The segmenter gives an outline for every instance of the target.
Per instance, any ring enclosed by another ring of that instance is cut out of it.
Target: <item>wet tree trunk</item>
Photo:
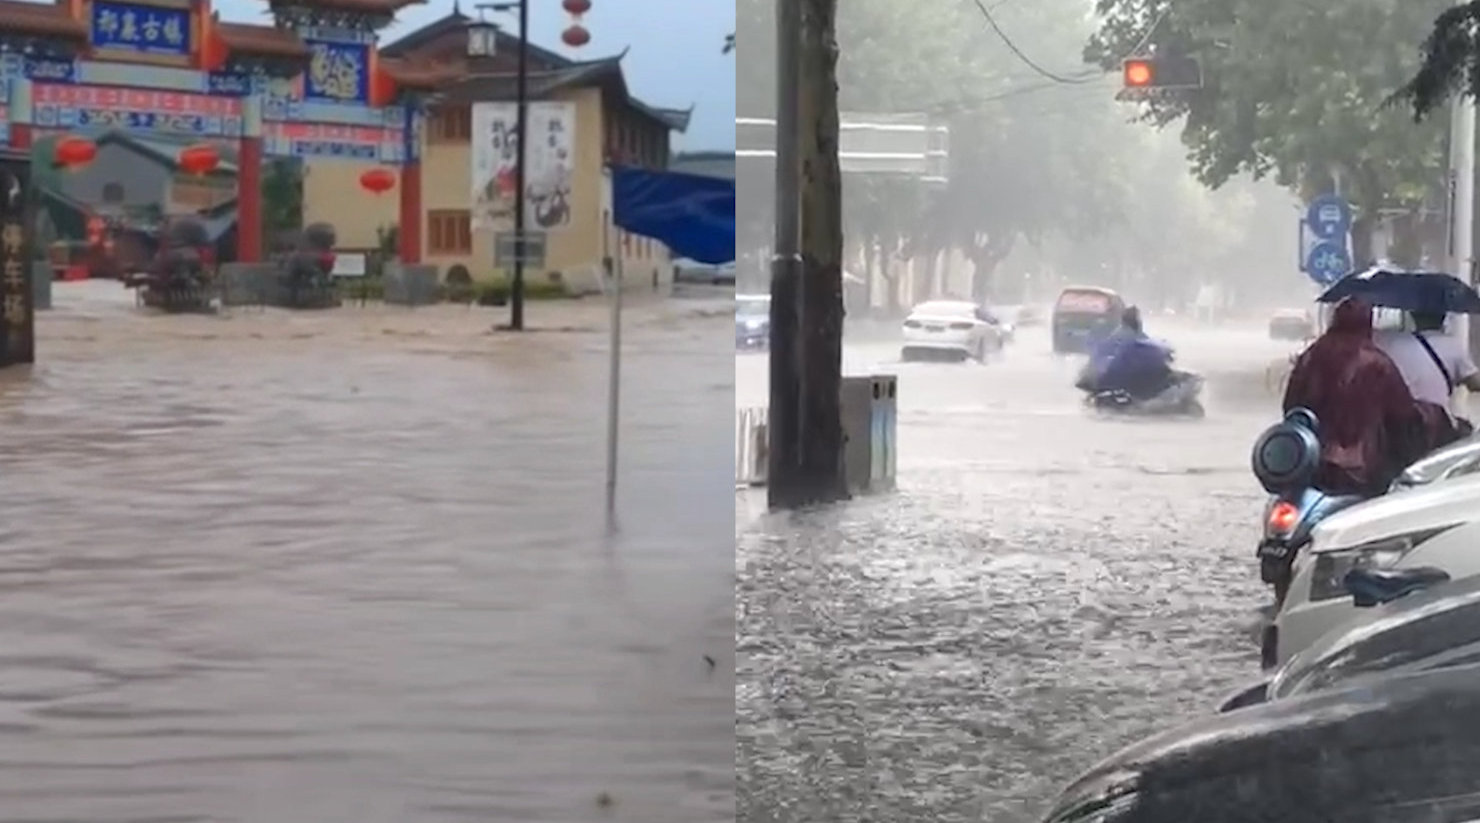
[[[914,292],[914,299],[918,302],[924,300],[935,299],[939,293],[937,282],[937,275],[940,253],[938,249],[931,247],[924,253],[923,264],[916,269],[916,280]]]
[[[842,270],[843,248],[841,178],[838,158],[839,118],[837,104],[835,19],[837,0],[791,0],[801,5],[800,51],[796,81],[798,86],[801,172],[800,207],[802,272],[799,285],[801,313],[797,329],[802,392],[796,400],[799,426],[795,455],[788,456],[786,476],[771,477],[770,501],[772,508],[793,508],[848,498],[843,462],[843,437],[840,399],[843,319]]]
[[[1423,263],[1424,249],[1423,227],[1420,215],[1416,209],[1410,213],[1400,216],[1393,221],[1394,233],[1392,242],[1387,250],[1386,255],[1395,265],[1406,268],[1416,269]]]

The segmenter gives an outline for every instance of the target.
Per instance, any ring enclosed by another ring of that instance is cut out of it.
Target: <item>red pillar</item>
[[[399,243],[398,253],[402,263],[420,263],[422,256],[422,182],[421,163],[417,160],[408,160],[403,166],[400,174],[398,231]]]
[[[262,170],[263,154],[262,137],[242,137],[238,161],[238,216],[237,261],[247,263],[261,262],[263,258],[262,239]]]

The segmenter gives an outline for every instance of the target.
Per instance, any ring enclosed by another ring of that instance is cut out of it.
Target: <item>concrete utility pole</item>
[[[1476,179],[1476,104],[1473,98],[1456,94],[1451,105],[1451,116],[1449,148],[1449,167],[1451,184],[1450,233],[1450,268],[1454,275],[1471,284],[1476,284],[1476,274],[1474,241],[1476,212],[1475,207]],[[1472,356],[1480,351],[1480,324],[1472,323],[1468,317],[1460,317],[1459,322],[1464,327],[1453,329],[1453,333],[1467,335]]]
[[[844,471],[840,389],[843,321],[841,176],[838,157],[839,119],[837,104],[835,23],[837,0],[777,0],[778,86],[776,126],[776,219],[772,278],[769,428],[768,503],[774,510],[842,500],[848,496]]]

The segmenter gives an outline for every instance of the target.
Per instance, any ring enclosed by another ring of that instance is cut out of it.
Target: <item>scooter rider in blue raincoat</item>
[[[1094,347],[1078,385],[1082,390],[1094,392],[1107,391],[1124,391],[1136,400],[1146,400],[1156,396],[1168,388],[1174,380],[1171,349],[1145,335],[1139,310],[1133,306],[1127,308],[1122,315],[1120,327]]]

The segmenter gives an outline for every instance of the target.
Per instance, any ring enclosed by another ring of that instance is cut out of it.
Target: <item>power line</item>
[[[1033,60],[1007,35],[983,0],[973,0],[974,4],[997,36],[1017,58],[1035,72],[1059,85],[1082,85],[1102,76],[1105,72],[1092,70],[1073,76],[1064,76],[1050,71]],[[1136,55],[1146,45],[1161,23],[1169,14],[1171,7],[1167,5],[1151,23],[1138,41],[1124,57],[1127,58]]]
[[[1002,29],[991,12],[982,0],[973,0],[973,2],[998,37],[1022,62],[1037,73],[1057,83],[1064,84],[1080,84],[1088,81],[1083,75],[1077,78],[1071,78],[1059,75],[1044,68],[1025,54]]]
[[[1062,91],[1065,84],[1054,81],[1042,81],[1014,87],[980,97],[968,97],[942,101],[922,108],[925,112],[943,114],[972,111],[979,107],[1013,98],[1050,90]],[[1090,84],[1096,81],[1105,81],[1104,77],[1100,75],[1078,83],[1070,84],[1084,91],[1097,90]],[[1106,89],[1111,86],[1107,82]]]

